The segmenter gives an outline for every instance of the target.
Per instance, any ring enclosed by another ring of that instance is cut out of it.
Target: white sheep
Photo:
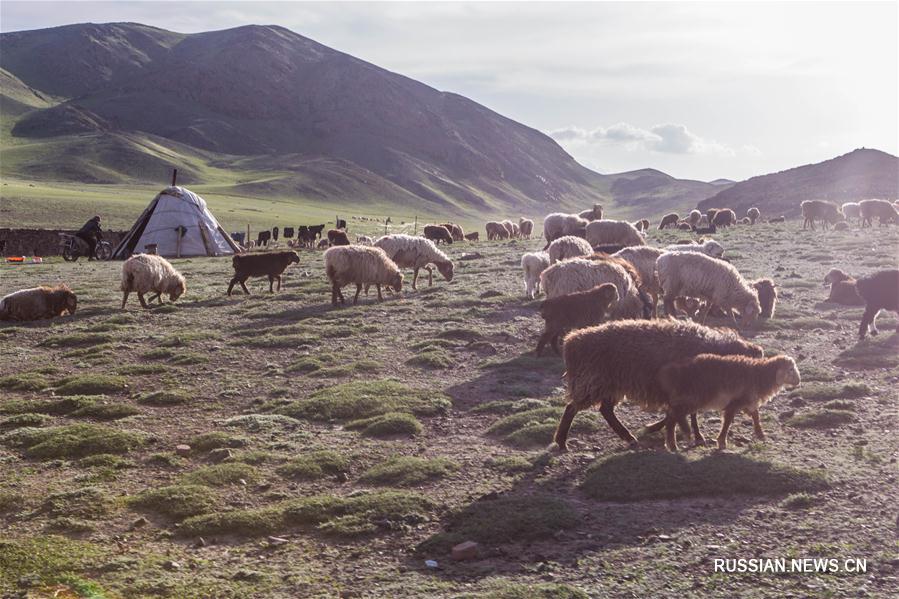
[[[548,251],[551,265],[559,261],[570,258],[589,255],[593,253],[593,248],[587,241],[579,237],[568,235],[555,240],[549,245]]]
[[[389,258],[395,262],[400,268],[412,268],[414,272],[412,286],[415,290],[419,269],[424,268],[428,273],[429,281],[428,285],[431,287],[433,278],[430,264],[434,264],[446,281],[452,281],[454,267],[452,261],[428,239],[402,234],[389,234],[381,237],[374,242],[374,246],[383,249]]]
[[[557,213],[551,213],[544,218],[544,236],[547,242],[543,249],[547,250],[551,242],[560,237],[567,235],[572,235],[583,236],[587,225],[589,221],[575,214]]]
[[[121,289],[123,293],[122,308],[123,310],[129,295],[132,291],[136,292],[142,307],[149,308],[148,304],[144,297],[145,293],[152,292],[156,295],[151,296],[148,301],[152,302],[155,298],[162,304],[162,294],[168,294],[172,303],[186,292],[186,280],[164,257],[148,254],[135,254],[123,263]]]
[[[724,255],[725,249],[720,243],[712,239],[707,239],[701,243],[693,244],[674,244],[664,247],[665,252],[684,252],[701,253],[716,258],[720,258]]]
[[[356,245],[373,246],[373,241],[371,237],[364,235],[356,235]]]
[[[550,266],[550,258],[548,253],[544,251],[537,251],[539,252],[525,253],[521,259],[521,266],[524,272],[524,277],[527,299],[533,299],[540,291],[540,276],[543,271]]]
[[[403,276],[398,267],[381,248],[356,245],[336,246],[325,251],[324,259],[327,276],[332,285],[332,306],[346,301],[340,289],[349,284],[356,284],[356,291],[353,304],[356,304],[363,285],[375,285],[378,292],[378,300],[382,302],[381,285],[387,285],[397,292],[401,292]]]
[[[697,226],[701,221],[703,215],[699,210],[693,209],[689,214],[686,220],[692,226]]]
[[[852,218],[860,219],[860,207],[859,203],[853,202],[847,202],[842,204],[841,210],[845,217],[848,222]]]
[[[540,276],[541,285],[548,299],[576,292],[589,290],[604,283],[611,283],[616,286],[620,298],[617,304],[608,314],[608,319],[637,318],[643,316],[643,304],[634,280],[623,267],[607,260],[594,260],[583,258],[575,258],[559,262],[546,268]]]
[[[652,315],[656,316],[658,296],[662,293],[656,268],[656,261],[663,254],[664,250],[648,246],[636,246],[624,248],[612,256],[626,260],[635,268],[639,275],[644,290],[652,296]]]
[[[732,309],[740,310],[744,326],[759,316],[761,309],[757,293],[751,284],[742,277],[736,268],[727,262],[710,257],[702,253],[682,252],[667,252],[658,258],[656,265],[660,284],[664,292],[664,305],[669,316],[675,315],[674,301],[679,297],[694,297],[706,300],[706,307],[701,319],[704,324],[711,308],[715,305],[733,317]]]
[[[591,246],[608,245],[636,246],[641,245],[646,245],[644,239],[640,232],[630,223],[625,221],[607,220],[597,220],[589,223],[586,227],[586,240]]]

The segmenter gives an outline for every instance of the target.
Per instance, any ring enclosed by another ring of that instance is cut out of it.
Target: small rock
[[[471,541],[467,541],[456,545],[452,548],[452,559],[458,561],[468,560],[477,558],[480,552],[480,546],[478,543]]]
[[[184,444],[180,444],[175,447],[175,451],[177,455],[184,457],[188,456],[191,451],[191,446]]]
[[[230,449],[226,448],[217,448],[210,451],[208,455],[209,460],[214,463],[219,463],[225,460],[229,459],[233,457],[233,453]]]
[[[266,538],[271,546],[278,546],[283,545],[289,543],[288,539],[281,537],[274,536],[270,536]]]
[[[183,567],[181,563],[173,560],[169,560],[163,563],[163,568],[170,571],[175,571],[179,570]]]
[[[459,260],[471,260],[480,259],[484,256],[478,252],[470,252],[466,253],[459,257]]]
[[[660,534],[656,537],[661,541],[668,541],[672,539],[673,538],[669,535],[664,534]]]
[[[132,523],[129,530],[134,530],[140,528],[150,523],[145,517],[140,517]]]
[[[208,544],[207,543],[203,537],[198,537],[195,543],[195,547],[204,547]]]
[[[437,561],[435,560],[425,560],[425,564],[427,568],[432,569],[438,569],[439,565]]]

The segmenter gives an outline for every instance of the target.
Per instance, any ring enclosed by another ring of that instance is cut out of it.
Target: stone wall
[[[35,229],[18,229],[0,228],[0,245],[2,249],[0,256],[53,256],[61,254],[61,240],[60,233],[76,233],[72,231]],[[114,249],[127,231],[103,231],[103,239],[110,242]]]

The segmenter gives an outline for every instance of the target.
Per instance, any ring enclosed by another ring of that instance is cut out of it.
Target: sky
[[[0,2],[0,32],[34,29],[81,22],[135,21],[184,33],[223,29],[252,23],[281,25],[324,44],[445,91],[457,92],[506,116],[547,133],[584,165],[604,174],[653,167],[677,177],[704,180],[727,178],[736,180],[828,159],[864,146],[899,155],[899,2],[660,2],[489,2],[327,2],[50,2]]]

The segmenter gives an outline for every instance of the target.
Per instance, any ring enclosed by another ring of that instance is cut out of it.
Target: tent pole
[[[176,167],[174,170],[173,168],[172,181],[171,186],[174,187],[176,186],[177,171]]]

